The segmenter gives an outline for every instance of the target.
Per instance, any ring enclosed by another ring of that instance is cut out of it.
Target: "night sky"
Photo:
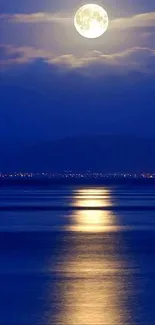
[[[127,0],[108,0],[95,2],[105,8],[108,13],[110,22],[108,31],[101,37],[97,39],[85,39],[78,34],[73,25],[73,18],[76,11],[84,3],[77,0],[42,1],[38,0],[1,0],[0,11],[0,95],[0,139],[11,145],[11,141],[23,141],[27,143],[33,143],[71,136],[79,135],[106,134],[135,135],[145,137],[155,137],[155,45],[155,0],[139,0],[135,1]]]

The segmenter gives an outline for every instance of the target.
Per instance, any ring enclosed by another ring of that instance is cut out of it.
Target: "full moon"
[[[87,4],[83,6],[76,12],[74,19],[74,24],[76,29],[83,37],[90,38],[97,38],[99,37],[107,30],[109,21],[107,13],[101,6],[94,4]]]

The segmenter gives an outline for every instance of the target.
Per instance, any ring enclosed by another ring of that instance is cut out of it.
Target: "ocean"
[[[0,187],[0,325],[121,325],[155,325],[155,187],[151,186],[82,186],[31,186]]]

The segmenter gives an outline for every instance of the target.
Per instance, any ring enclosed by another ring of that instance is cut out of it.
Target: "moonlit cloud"
[[[1,43],[14,44],[14,47],[20,47],[19,51],[22,51],[22,47],[27,48],[31,55],[25,55],[25,49],[24,52],[24,56],[18,58],[18,63],[28,60],[33,60],[33,56],[35,57],[36,50],[34,48],[39,48],[36,55],[44,59],[44,55],[50,63],[55,64],[59,64],[63,66],[67,66],[76,68],[88,65],[88,62],[98,62],[100,57],[96,58],[93,52],[93,59],[92,56],[92,51],[97,50],[101,52],[100,59],[103,62],[111,60],[114,64],[113,58],[109,55],[131,49],[136,47],[141,48],[155,48],[155,12],[141,14],[110,20],[109,28],[103,38],[99,38],[94,42],[88,42],[78,35],[74,27],[73,20],[74,12],[61,11],[59,12],[37,12],[26,14],[22,13],[16,14],[6,14],[4,13],[0,15],[1,33]],[[87,55],[90,50],[91,54],[90,59]],[[11,61],[10,59],[8,65]]]
[[[121,18],[113,20],[110,23],[110,28],[113,29],[121,29],[125,30],[131,28],[149,27],[155,27],[155,12],[152,12],[148,13],[140,14],[129,17]]]
[[[56,58],[49,59],[46,61],[50,64],[55,64],[60,67],[65,68],[71,69],[75,69],[83,74],[95,76],[96,75],[107,75],[114,74],[123,75],[129,72],[137,72],[145,74],[155,74],[155,50],[148,48],[140,48],[136,47],[122,52],[109,55],[104,55],[103,53],[94,51],[91,53],[87,54],[83,57],[78,58],[72,55],[60,56]]]
[[[13,64],[22,64],[33,61],[39,59],[47,60],[51,57],[51,53],[49,53],[43,50],[32,48],[34,47],[16,47],[9,45],[1,45],[0,48],[0,67]]]
[[[6,20],[6,21],[14,23],[51,23],[49,22],[62,23],[71,22],[74,15],[74,13],[65,13],[67,12],[57,13],[37,12],[38,13],[22,14],[24,13],[18,14],[2,14],[0,15],[0,19]],[[129,28],[151,27],[155,27],[155,12],[150,12],[148,13],[140,14],[128,17],[127,17],[111,20],[110,25],[109,24],[110,29],[120,29],[125,30]]]
[[[52,22],[63,23],[67,22],[72,19],[71,18],[69,15],[70,14],[62,13],[64,14],[58,13],[54,13],[40,12],[36,12],[38,13],[22,14],[5,14],[0,15],[0,19],[10,22],[15,23],[48,23]]]
[[[93,76],[95,75],[120,74],[125,74],[129,71],[134,71],[142,73],[146,73],[155,74],[155,49],[135,47],[118,53],[106,55],[101,52],[95,51],[90,52],[80,57],[70,54],[66,55],[54,56],[51,52],[45,51],[31,47],[24,47],[0,46],[0,66],[3,67],[18,64],[26,64],[30,62],[34,62],[39,59],[40,59],[48,65],[57,67],[58,71],[71,71],[75,70],[80,73]]]

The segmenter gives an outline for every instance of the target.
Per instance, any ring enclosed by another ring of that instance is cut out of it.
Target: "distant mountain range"
[[[24,150],[19,149],[16,153],[9,156],[9,153],[3,152],[3,149],[1,150],[0,171],[34,171],[39,172],[44,171],[48,172],[53,171],[62,171],[70,169],[74,171],[84,171],[89,170],[107,172],[132,172],[155,171],[155,139],[145,139],[127,136],[97,135],[95,136],[88,136],[68,138],[47,143],[43,143],[27,148],[25,146]]]

